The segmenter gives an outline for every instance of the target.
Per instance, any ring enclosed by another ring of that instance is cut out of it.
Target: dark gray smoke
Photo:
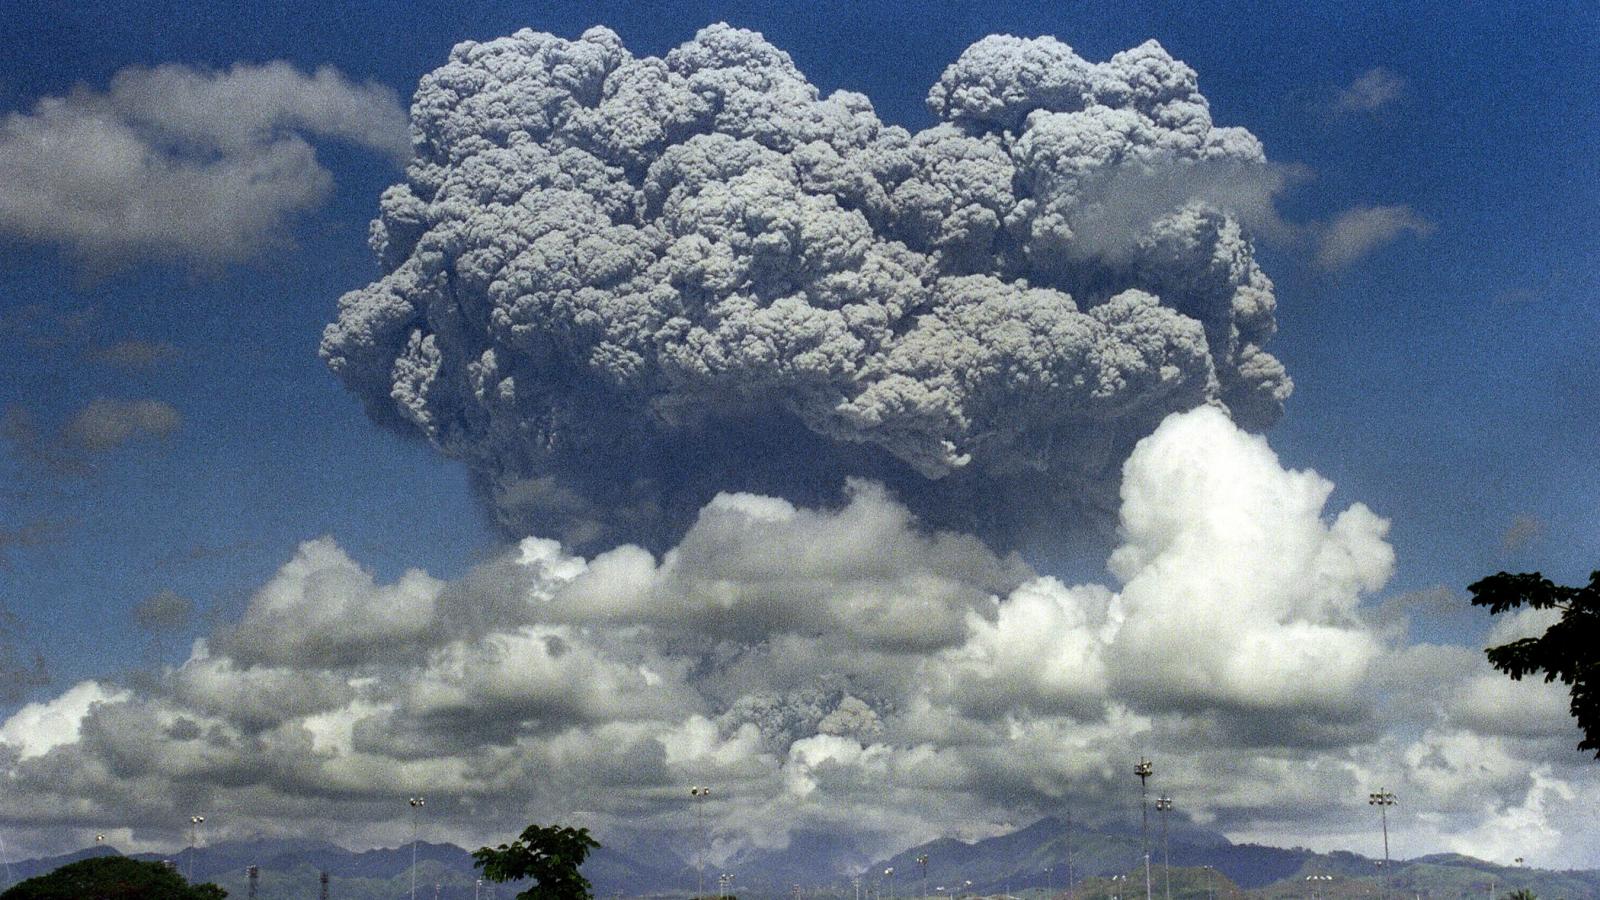
[[[1241,223],[1269,208],[1276,178],[1257,140],[1243,129],[1214,127],[1193,71],[1152,42],[1092,64],[1052,38],[989,37],[971,46],[930,91],[928,102],[941,123],[917,134],[879,122],[867,97],[842,90],[822,99],[786,54],[754,33],[716,24],[662,58],[634,58],[612,31],[595,27],[574,42],[531,31],[454,48],[449,63],[421,80],[411,112],[416,154],[404,182],[385,191],[371,237],[385,275],[342,298],[321,350],[329,366],[378,420],[464,461],[506,532],[555,534],[580,547],[631,537],[659,547],[717,490],[754,490],[807,502],[833,495],[848,473],[880,478],[927,518],[1003,537],[1042,518],[1107,507],[1126,453],[1170,411],[1224,404],[1242,426],[1262,429],[1280,416],[1291,382],[1263,345],[1274,332],[1274,296]]]

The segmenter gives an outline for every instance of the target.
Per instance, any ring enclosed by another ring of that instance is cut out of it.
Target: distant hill
[[[1253,898],[1332,898],[1381,896],[1381,862],[1343,850],[1322,854],[1305,849],[1231,843],[1224,836],[1186,824],[1168,832],[1173,900],[1243,895]],[[920,897],[923,891],[919,856],[927,854],[927,893],[934,898],[960,890],[987,895],[1063,895],[1067,883],[1069,834],[1063,821],[1049,817],[1012,833],[972,843],[942,838],[869,865],[864,881],[878,894],[889,895],[883,870],[893,868],[899,897]],[[1503,866],[1461,855],[1447,854],[1392,861],[1391,894],[1405,898],[1480,900],[1526,886],[1542,900],[1600,900],[1600,870],[1561,872]],[[1072,876],[1076,899],[1143,896],[1145,877],[1138,826],[1086,828],[1075,824],[1070,835]],[[1159,829],[1151,827],[1152,895],[1165,899]]]
[[[1065,900],[1070,846],[1074,900],[1143,896],[1144,878],[1138,826],[1073,826],[1070,836],[1062,819],[1046,818],[1011,833],[974,842],[942,838],[875,862],[858,858],[840,834],[801,831],[783,850],[753,850],[704,871],[705,893],[715,895],[719,873],[733,873],[733,892],[742,898],[790,898],[797,884],[804,898],[911,900],[922,897],[951,900],[959,895]],[[174,854],[136,854],[138,859],[168,859],[197,880],[217,882],[236,900],[246,898],[246,865],[260,866],[258,900],[311,900],[317,896],[319,874],[329,873],[331,900],[410,900],[412,845],[354,852],[325,841],[263,838],[219,843]],[[1232,843],[1219,833],[1175,822],[1170,834],[1172,900],[1245,896],[1262,900],[1329,898],[1378,897],[1381,868],[1370,858],[1347,852],[1320,854],[1304,849]],[[1600,870],[1562,872],[1506,867],[1452,853],[1394,861],[1392,893],[1399,897],[1476,900],[1526,886],[1544,900],[1600,900]],[[685,898],[694,893],[698,879],[692,851],[665,846],[601,847],[583,867],[598,896]],[[418,900],[466,900],[474,897],[477,874],[468,851],[455,845],[419,842],[416,848]],[[10,863],[17,882],[87,857],[119,852],[101,845],[61,856]],[[1152,829],[1152,886],[1155,897],[1166,897],[1158,829]],[[511,900],[519,886],[483,885],[476,900]],[[928,856],[926,882],[917,857]],[[1307,881],[1307,875],[1332,875],[1332,880]]]

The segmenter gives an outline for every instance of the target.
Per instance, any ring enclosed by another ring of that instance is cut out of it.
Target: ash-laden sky
[[[1276,422],[1292,384],[1265,345],[1276,329],[1273,285],[1256,263],[1244,221],[1271,215],[1271,194],[1283,181],[1247,130],[1214,125],[1194,72],[1152,41],[1091,64],[1055,38],[986,37],[962,53],[927,94],[940,123],[915,133],[880,122],[868,97],[842,90],[823,97],[784,51],[751,32],[718,24],[662,57],[634,57],[614,32],[598,27],[571,41],[533,31],[459,48],[418,86],[411,112],[416,154],[404,182],[386,191],[371,238],[385,277],[344,297],[322,344],[323,358],[377,419],[465,461],[504,531],[557,535],[575,545],[673,537],[718,490],[756,490],[811,499],[835,491],[843,475],[875,475],[935,522],[961,518],[986,532],[1083,518],[1085,507],[1109,508],[1119,464],[1167,413],[1213,404],[1250,429]]]
[[[710,7],[688,16],[573,5],[540,15],[488,5],[471,28],[452,12],[286,15],[155,23],[132,16],[37,29],[0,87],[0,333],[11,345],[0,430],[7,475],[0,535],[0,824],[10,855],[68,851],[102,833],[123,850],[181,846],[190,814],[206,814],[210,840],[267,833],[393,846],[411,837],[402,799],[427,795],[426,837],[478,846],[540,820],[589,825],[607,844],[692,850],[690,785],[706,784],[716,866],[825,833],[836,873],[933,837],[995,835],[1053,812],[1109,825],[1138,818],[1131,760],[1148,755],[1180,815],[1241,840],[1380,853],[1366,792],[1394,790],[1394,850],[1579,867],[1600,860],[1600,767],[1580,752],[1561,686],[1505,680],[1480,648],[1543,629],[1538,613],[1490,621],[1465,609],[1464,584],[1504,566],[1576,580],[1595,560],[1596,447],[1572,416],[1600,404],[1582,365],[1596,345],[1594,280],[1579,270],[1595,186],[1570,159],[1595,124],[1555,112],[1578,80],[1517,62],[1581,57],[1585,32],[1556,16],[1503,43],[1474,95],[1460,54],[1417,42],[1438,20],[1286,19],[1261,32],[1276,53],[1243,52],[1244,24],[1114,10],[1057,18],[1009,7],[914,22],[871,3],[834,18]]]

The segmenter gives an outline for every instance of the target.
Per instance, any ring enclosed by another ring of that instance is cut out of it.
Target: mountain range
[[[1083,826],[1049,816],[1011,833],[969,843],[944,837],[884,859],[841,866],[843,848],[836,835],[801,833],[782,850],[752,850],[700,871],[692,853],[659,846],[603,847],[593,853],[582,868],[599,897],[686,897],[719,894],[719,875],[732,873],[731,893],[745,898],[816,897],[880,900],[969,896],[1066,900],[1069,876],[1073,900],[1136,896],[1144,891],[1145,874],[1139,827]],[[1173,900],[1244,896],[1252,898],[1334,898],[1381,895],[1384,885],[1382,862],[1349,852],[1317,853],[1307,849],[1233,843],[1220,834],[1182,822],[1167,835],[1170,870],[1164,869],[1160,831],[1151,828],[1151,894]],[[247,898],[246,866],[260,867],[257,900],[310,900],[318,896],[320,873],[329,873],[329,900],[409,900],[412,896],[412,845],[355,852],[321,840],[260,838],[226,841],[172,854],[133,854],[138,859],[169,860],[193,880],[218,882],[232,898]],[[1439,898],[1491,898],[1516,888],[1527,888],[1546,900],[1597,900],[1600,896],[1600,870],[1560,871],[1504,866],[1453,853],[1392,861],[1388,888],[1391,895]],[[527,885],[479,885],[470,852],[451,843],[416,843],[415,896],[424,900],[508,900]],[[86,857],[119,853],[114,847],[97,846],[61,856],[9,862],[6,886]]]

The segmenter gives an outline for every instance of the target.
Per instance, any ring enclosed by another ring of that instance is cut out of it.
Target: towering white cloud
[[[603,27],[572,41],[533,32],[455,47],[449,63],[422,79],[411,114],[418,150],[405,181],[386,192],[371,238],[386,274],[343,298],[321,352],[377,419],[467,462],[502,525],[514,535],[535,531],[593,547],[618,534],[666,547],[718,490],[749,490],[815,502],[853,473],[883,480],[924,516],[989,532],[1075,504],[1112,509],[1115,471],[1128,450],[1170,411],[1226,405],[1238,422],[1257,429],[1277,419],[1291,383],[1264,346],[1274,331],[1274,296],[1241,223],[1268,211],[1277,176],[1248,131],[1213,125],[1194,72],[1152,42],[1093,64],[1053,39],[986,38],[967,50],[928,95],[941,124],[915,135],[879,122],[867,97],[844,91],[822,98],[783,52],[754,34],[718,24],[662,58],[635,58]]]
[[[1542,862],[1580,861],[1600,847],[1571,821],[1600,797],[1600,783],[1550,685],[1507,682],[1471,649],[1402,644],[1358,607],[1385,582],[1392,564],[1383,521],[1361,506],[1327,509],[1331,485],[1313,472],[1286,470],[1265,444],[1210,408],[1172,416],[1133,451],[1124,470],[1115,583],[1068,585],[991,551],[974,537],[930,528],[877,484],[854,482],[844,503],[820,510],[754,494],[721,494],[705,506],[677,545],[659,555],[629,544],[584,559],[534,537],[451,583],[415,571],[382,583],[326,538],[304,544],[252,599],[241,621],[196,644],[186,663],[130,690],[87,682],[0,725],[0,820],[158,836],[200,802],[217,810],[215,836],[279,829],[373,842],[403,840],[394,799],[428,785],[431,836],[478,843],[525,827],[529,808],[615,836],[687,845],[687,784],[717,784],[709,817],[718,862],[810,830],[838,836],[838,866],[962,828],[994,833],[1070,802],[1084,816],[1116,820],[1126,809],[1128,755],[1155,756],[1162,781],[1190,813],[1238,836],[1349,848],[1349,807],[1381,784],[1401,793],[1406,855],[1449,848],[1498,853],[1513,836]]]

